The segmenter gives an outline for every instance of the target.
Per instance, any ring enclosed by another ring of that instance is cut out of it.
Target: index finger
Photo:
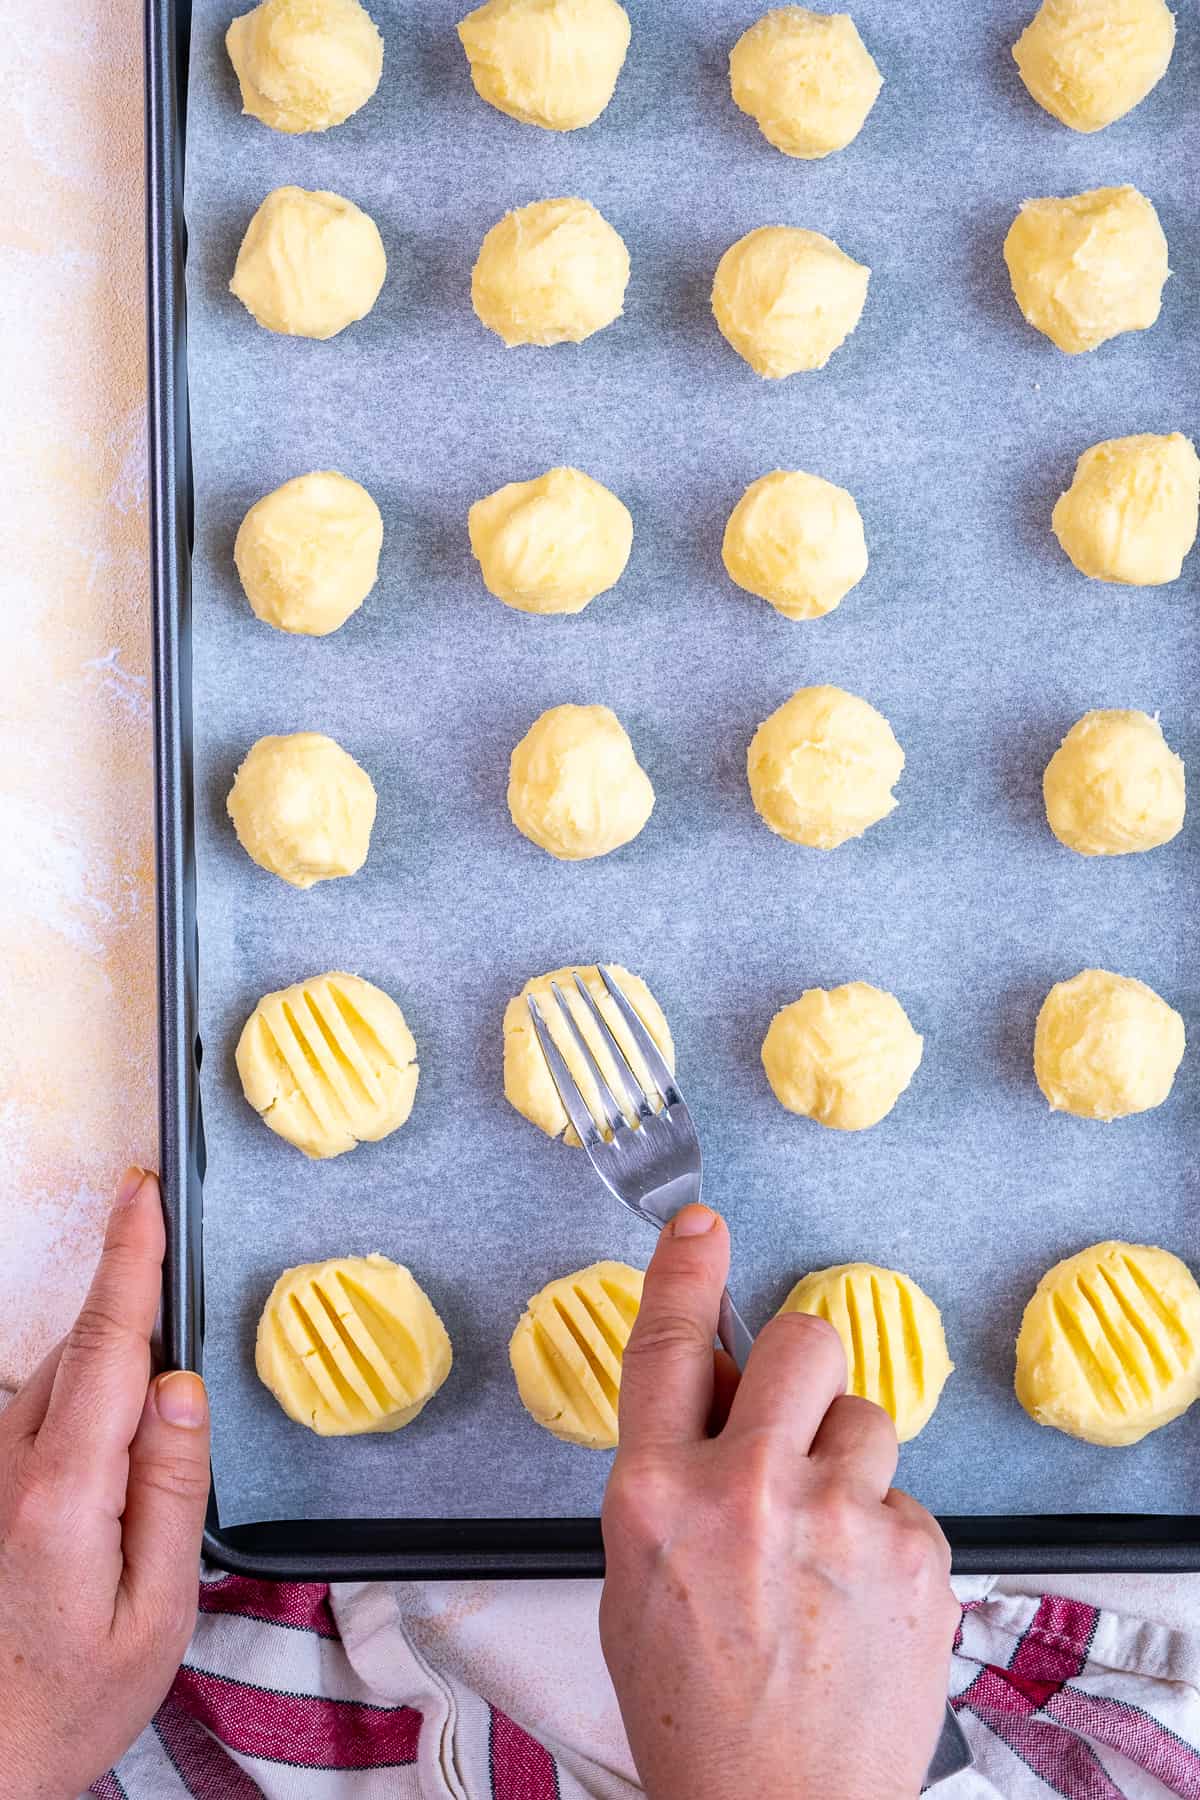
[[[38,1453],[59,1470],[70,1467],[73,1480],[85,1486],[93,1497],[122,1510],[128,1473],[124,1458],[141,1417],[150,1373],[150,1340],[159,1304],[165,1236],[157,1178],[131,1169],[123,1181],[109,1221],[100,1260],[82,1308],[65,1341],[36,1443]]]
[[[732,1404],[725,1435],[764,1431],[780,1437],[793,1450],[806,1456],[833,1401],[846,1390],[846,1360],[841,1341],[830,1323],[814,1315],[796,1312],[778,1314],[758,1333]]]
[[[620,1444],[622,1449],[649,1443],[690,1442],[704,1438],[714,1395],[714,1348],[719,1307],[729,1265],[729,1234],[723,1221],[707,1207],[695,1203],[684,1207],[663,1230],[645,1276],[641,1303],[623,1357],[619,1405]]]

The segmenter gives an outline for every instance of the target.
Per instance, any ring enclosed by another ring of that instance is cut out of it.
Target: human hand
[[[171,1372],[150,1381],[150,1337],[158,1305],[165,1240],[158,1181],[132,1168],[122,1179],[96,1274],[77,1321],[62,1344],[53,1349],[0,1417],[0,1768],[19,1783],[22,1800],[73,1800],[118,1759],[152,1717],[171,1684],[195,1622],[200,1541],[209,1486],[207,1401],[202,1381],[192,1373]]]
[[[845,1360],[837,1333],[820,1318],[791,1313],[772,1320],[758,1338],[740,1381],[712,1346],[729,1259],[728,1229],[707,1207],[689,1206],[664,1230],[646,1276],[642,1305],[623,1358],[619,1445],[602,1512],[607,1571],[600,1612],[601,1639],[637,1766],[650,1800],[723,1800],[735,1793],[791,1800],[899,1800],[918,1795],[943,1719],[952,1641],[960,1614],[949,1585],[949,1549],[936,1523],[914,1500],[889,1488],[899,1457],[894,1427],[880,1407],[844,1394]]]

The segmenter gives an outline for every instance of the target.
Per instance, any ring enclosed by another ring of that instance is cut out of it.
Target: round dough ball
[[[333,470],[297,476],[253,504],[243,520],[235,541],[234,558],[243,589],[256,616],[281,631],[322,637],[338,629],[359,607],[376,582],[384,525],[376,503],[362,485]]]
[[[594,597],[614,586],[624,571],[632,548],[633,521],[626,507],[609,489],[577,469],[557,466],[534,480],[510,483],[472,505],[467,519],[471,546],[489,592],[519,611],[540,614],[573,614],[582,611]]]
[[[383,991],[355,975],[334,971],[263,996],[246,1022],[236,1048],[236,1064],[246,1099],[271,1129],[313,1159],[329,1158],[354,1149],[359,1142],[380,1140],[403,1125],[411,1112],[419,1075],[415,1044],[399,1006]]]
[[[731,514],[724,533],[723,562],[733,582],[768,602],[786,617],[797,620],[813,619],[832,611],[867,572],[868,558],[861,516],[853,496],[843,488],[806,472],[777,470],[752,482]]]
[[[579,976],[656,1112],[663,1105],[638,1046],[595,965],[559,969],[527,981],[520,994],[507,1002],[503,1023],[504,1096],[519,1113],[551,1137],[573,1147],[581,1147],[579,1138],[567,1116],[533,1026],[527,1000],[533,994],[554,1042],[595,1117],[602,1116],[592,1077],[562,1019],[553,991],[556,983],[578,1028],[615,1097],[623,1095],[612,1053],[577,991],[574,978]],[[642,979],[616,964],[607,966],[673,1073],[676,1053],[669,1028],[659,1005]],[[635,1122],[630,1112],[625,1112],[631,1127]]]
[[[1170,61],[1175,37],[1175,21],[1164,0],[1045,0],[1011,51],[1029,95],[1051,115],[1079,133],[1099,131],[1136,107],[1164,75]]]
[[[1148,986],[1137,980],[1093,968],[1053,985],[1039,1012],[1035,1031],[1034,1066],[1039,1087],[1052,1108],[1087,1118],[1107,1121],[1152,1109],[1167,1099],[1185,1047],[1183,1019]]]
[[[378,87],[383,65],[383,39],[359,0],[264,0],[253,10],[231,21],[225,44],[240,85],[243,110],[277,131],[292,134],[323,131],[344,121],[370,99]]]
[[[1185,814],[1185,780],[1183,760],[1168,747],[1159,722],[1142,711],[1108,709],[1088,711],[1071,729],[1045,769],[1043,788],[1047,819],[1053,833],[1065,846],[1086,856],[1115,856],[1147,851],[1172,840],[1182,828]]]
[[[847,256],[832,240],[816,232],[788,226],[755,229],[732,245],[718,263],[712,294],[712,308],[718,327],[731,346],[763,377],[775,379],[823,367],[858,324],[866,298],[870,269]]]
[[[655,799],[652,783],[638,763],[630,739],[614,713],[605,706],[564,704],[544,712],[512,752],[507,799],[513,823],[529,840],[559,860],[585,860],[617,850],[638,835],[650,817]]]
[[[1161,585],[1179,578],[1183,560],[1195,542],[1200,514],[1200,460],[1190,439],[1178,433],[1165,436],[1143,434],[1092,445],[1078,460],[1071,486],[1057,501],[1052,516],[1053,533],[1076,568],[1093,579],[1132,585]]]
[[[923,1042],[894,995],[858,980],[830,990],[813,988],[775,1014],[762,1046],[762,1063],[772,1090],[783,1107],[839,1131],[857,1131],[874,1126],[890,1112],[916,1072],[922,1058]]]
[[[800,1312],[820,1317],[832,1324],[843,1344],[847,1366],[847,1392],[881,1406],[893,1420],[900,1443],[913,1439],[933,1415],[946,1380],[953,1371],[939,1309],[916,1283],[900,1272],[862,1263],[837,1266],[808,1275],[796,1284],[779,1311]]]
[[[299,889],[308,889],[317,882],[353,874],[365,863],[376,813],[376,793],[369,774],[332,739],[319,733],[306,732],[283,736],[266,736],[255,743],[240,766],[226,804],[241,846],[257,865]]]
[[[509,117],[551,130],[570,131],[592,124],[611,100],[630,40],[630,19],[617,0],[489,0],[460,21],[457,30],[470,64],[473,83],[480,97]]]
[[[847,146],[859,134],[884,82],[850,15],[817,13],[793,4],[765,14],[741,36],[730,55],[731,91],[736,106],[755,119],[768,142],[786,154],[803,159],[820,159]]]
[[[747,764],[749,785],[757,812],[771,830],[793,842],[829,851],[861,835],[898,805],[892,792],[906,761],[887,719],[866,701],[832,685],[799,689],[760,725],[750,744]]]
[[[377,1252],[364,1257],[345,1257],[287,1268],[276,1282],[262,1312],[257,1331],[255,1361],[257,1374],[289,1418],[324,1437],[395,1431],[410,1423],[439,1389],[452,1368],[452,1345],[439,1315],[409,1270]]]
[[[1044,1275],[1026,1307],[1016,1346],[1016,1395],[1034,1421],[1100,1447],[1130,1446],[1183,1413],[1200,1394],[1200,1289],[1182,1260],[1159,1248],[1107,1240],[1058,1263]]]
[[[509,1354],[521,1401],[535,1421],[559,1439],[594,1449],[614,1449],[618,1442],[618,1405],[624,1351],[641,1303],[643,1272],[622,1263],[605,1261],[551,1282],[530,1300],[510,1340]]]
[[[374,220],[350,201],[329,191],[309,191],[290,186],[274,189],[257,209],[241,244],[230,289],[263,327],[279,334],[326,340],[372,311],[388,270],[384,247]]]
[[[1133,186],[1102,188],[1063,198],[1042,198],[1025,201],[1005,239],[1004,254],[1015,298],[1026,321],[1068,354],[1085,353],[1123,332],[1148,329],[1160,315],[1162,290],[1169,273],[1167,242],[1152,203]]]
[[[631,265],[623,239],[589,202],[576,198],[557,198],[534,203],[507,214],[485,236],[472,273],[472,303],[478,318],[510,347],[527,344],[542,346],[582,341],[620,317]]]

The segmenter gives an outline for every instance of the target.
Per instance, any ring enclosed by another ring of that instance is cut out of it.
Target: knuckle
[[[195,1500],[208,1495],[209,1473],[207,1463],[190,1457],[166,1455],[156,1455],[153,1460],[142,1463],[137,1472],[138,1485],[144,1490],[173,1499]]]
[[[624,1361],[635,1365],[644,1362],[671,1361],[711,1355],[711,1341],[704,1326],[682,1308],[641,1312],[624,1353]]]
[[[103,1302],[90,1296],[82,1308],[68,1334],[67,1348],[72,1354],[93,1355],[106,1352],[126,1343],[136,1336],[132,1328]]]
[[[916,1520],[907,1519],[899,1522],[894,1531],[891,1552],[893,1563],[909,1581],[931,1585],[945,1581],[948,1573],[949,1552],[941,1533]]]
[[[767,1324],[759,1335],[760,1342],[764,1339],[781,1349],[785,1349],[792,1355],[824,1361],[837,1368],[845,1381],[845,1356],[841,1340],[835,1328],[826,1320],[815,1315],[801,1312],[779,1313]]]
[[[664,1542],[678,1513],[675,1484],[662,1470],[640,1464],[629,1464],[618,1459],[609,1480],[602,1511],[606,1539],[611,1535],[642,1551],[656,1549]]]

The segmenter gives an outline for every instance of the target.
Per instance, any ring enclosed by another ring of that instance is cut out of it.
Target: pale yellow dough
[[[331,338],[372,310],[388,271],[384,247],[374,220],[350,201],[332,192],[281,186],[268,194],[254,215],[241,244],[230,289],[262,326],[276,333],[320,340]]]
[[[1136,107],[1164,75],[1171,59],[1175,36],[1175,19],[1163,0],[1045,0],[1011,51],[1029,94],[1051,115],[1077,132],[1090,133],[1103,129]]]
[[[764,1069],[776,1099],[788,1110],[840,1131],[859,1131],[875,1125],[890,1112],[916,1072],[922,1057],[923,1041],[895,996],[858,980],[830,990],[813,988],[775,1014],[760,1051]]]
[[[357,976],[336,972],[311,978],[263,997],[246,1022],[236,1048],[236,1064],[247,1101],[273,1131],[314,1159],[329,1158],[354,1149],[359,1142],[380,1140],[403,1125],[410,1114],[418,1081],[415,1043],[399,1007],[386,993]]]
[[[564,704],[542,713],[512,752],[507,799],[513,823],[529,840],[559,860],[584,860],[610,853],[636,838],[650,817],[655,799],[652,783],[638,763],[630,739],[614,713],[605,706]]]
[[[489,0],[460,21],[457,30],[470,64],[473,83],[479,95],[498,110],[524,123],[558,131],[572,131],[595,122],[611,100],[630,40],[630,19],[617,0]]]
[[[593,1449],[613,1449],[618,1443],[618,1406],[624,1351],[640,1306],[643,1283],[641,1271],[619,1262],[604,1261],[551,1282],[531,1299],[512,1336],[508,1350],[520,1397],[533,1419],[559,1439]]]
[[[509,346],[579,343],[621,316],[630,270],[628,252],[619,234],[588,201],[567,197],[535,202],[507,214],[485,236],[472,272],[472,305],[481,322]]]
[[[445,1327],[426,1294],[407,1268],[378,1253],[295,1266],[281,1273],[265,1305],[256,1331],[256,1373],[289,1418],[324,1437],[396,1431],[412,1421],[443,1384],[452,1366],[452,1348]]]
[[[1026,321],[1067,354],[1086,353],[1121,333],[1150,328],[1160,315],[1162,290],[1169,275],[1167,242],[1152,203],[1132,185],[1092,190],[1065,198],[1042,198],[1025,201],[1005,239],[1004,254],[1016,300]]]
[[[508,1000],[503,1021],[503,1088],[510,1105],[549,1136],[577,1148],[581,1143],[567,1116],[533,1026],[526,998],[532,993],[553,1040],[595,1118],[601,1116],[598,1093],[589,1070],[564,1023],[552,990],[556,983],[579,1030],[597,1062],[610,1089],[619,1100],[624,1099],[612,1053],[575,987],[575,975],[580,977],[655,1111],[661,1110],[661,1102],[637,1044],[594,965],[560,969],[527,981],[520,994]],[[642,979],[616,964],[608,967],[673,1073],[676,1055],[671,1034],[662,1010]],[[625,1112],[630,1125],[636,1123],[631,1112]]]
[[[862,520],[853,496],[843,488],[806,472],[777,470],[751,483],[729,518],[724,535],[723,560],[731,579],[793,620],[812,620],[833,610],[866,573],[868,558]]]
[[[886,718],[863,699],[830,685],[800,689],[759,726],[749,747],[747,765],[750,790],[757,811],[771,830],[791,841],[828,851],[861,834],[895,809],[897,802],[892,790],[904,767],[904,754]]]
[[[320,881],[354,874],[366,861],[376,812],[376,793],[369,775],[333,738],[309,732],[265,737],[256,742],[240,765],[226,804],[241,846],[257,865],[301,890]]]
[[[362,485],[335,471],[320,471],[292,478],[251,506],[237,533],[233,555],[243,588],[255,616],[281,631],[322,637],[338,629],[359,607],[376,582],[384,525],[376,503]]]
[[[755,119],[768,143],[786,154],[803,159],[820,159],[846,147],[859,134],[884,82],[850,15],[819,13],[794,5],[767,12],[741,36],[730,55],[731,94],[737,107]]]
[[[1086,856],[1117,856],[1147,851],[1171,841],[1183,827],[1186,800],[1184,763],[1166,742],[1159,722],[1142,711],[1104,709],[1088,712],[1071,728],[1045,770],[1043,788],[1047,819],[1054,834],[1065,846]]]
[[[1035,1422],[1101,1447],[1128,1447],[1185,1412],[1200,1394],[1200,1288],[1183,1262],[1165,1249],[1107,1240],[1058,1263],[1043,1276],[1024,1313],[1016,1348],[1016,1395]]]
[[[383,39],[359,0],[264,0],[253,10],[233,20],[226,33],[226,46],[239,82],[244,111],[279,132],[294,134],[323,131],[344,121],[370,99],[378,87],[383,65]]]
[[[1163,436],[1144,434],[1097,443],[1079,457],[1071,487],[1056,501],[1051,522],[1054,534],[1076,568],[1093,579],[1131,585],[1161,585],[1179,578],[1183,560],[1195,542],[1200,511],[1200,460],[1190,439],[1178,433]]]
[[[718,327],[728,342],[762,377],[776,379],[822,367],[857,326],[866,300],[870,269],[849,257],[831,239],[812,231],[785,225],[756,229],[734,243],[719,261],[712,291],[712,308]]]
[[[900,1272],[856,1262],[812,1273],[797,1283],[779,1311],[813,1314],[832,1324],[842,1341],[847,1363],[847,1392],[881,1406],[892,1418],[900,1443],[913,1439],[930,1420],[952,1369],[939,1309],[913,1280]]]
[[[578,469],[557,466],[534,480],[509,483],[471,506],[468,517],[470,543],[488,591],[516,610],[539,614],[575,614],[617,583],[628,561],[633,541],[633,521],[625,505],[607,488]]]
[[[1186,1046],[1183,1019],[1145,983],[1102,970],[1088,969],[1071,979],[1057,982],[1045,999],[1036,1021],[1034,1061],[1036,1079],[1051,1108],[1086,1118],[1108,1121],[1151,1109],[1166,1101]]]

